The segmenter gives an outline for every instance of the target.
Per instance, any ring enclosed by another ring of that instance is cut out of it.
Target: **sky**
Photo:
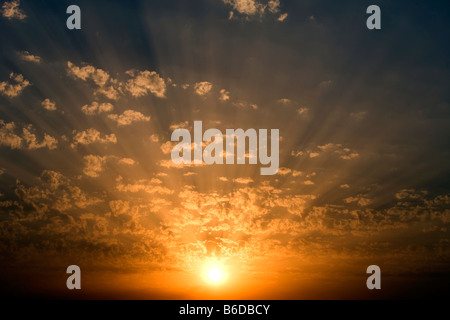
[[[450,283],[450,128],[450,42],[450,5],[440,1],[416,1],[234,0],[26,1],[0,1],[0,296],[111,299],[390,299],[440,297]],[[280,168],[275,176],[261,176],[260,165],[173,165],[171,134],[178,129],[194,130],[194,121],[203,121],[203,129],[280,129]],[[82,291],[68,291],[66,268],[78,264],[82,273]],[[382,290],[368,291],[366,270],[371,264],[381,267]],[[82,30],[68,30],[66,8],[74,3],[81,8]],[[368,5],[381,7],[382,30],[369,30],[366,26]],[[211,281],[210,269],[220,273],[220,281]]]

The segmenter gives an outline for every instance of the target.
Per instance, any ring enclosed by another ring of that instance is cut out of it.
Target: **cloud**
[[[300,116],[304,116],[308,114],[310,110],[309,108],[301,107],[303,108],[299,108],[297,111],[297,112]]]
[[[292,173],[292,170],[288,168],[281,168],[278,170],[278,174],[284,176],[288,175]]]
[[[117,100],[119,97],[121,89],[121,84],[117,80],[112,78],[108,73],[101,69],[98,69],[90,65],[85,65],[81,67],[75,65],[69,61],[67,63],[67,71],[68,75],[80,80],[85,81],[91,81],[97,87],[94,91],[95,94],[100,94],[112,100]]]
[[[104,157],[92,155],[89,155],[84,157],[85,167],[84,165],[83,173],[87,176],[92,178],[96,178],[100,176],[100,175],[104,170],[104,166],[106,163],[108,157]]]
[[[286,105],[291,104],[293,101],[291,99],[283,98],[281,99],[280,100],[279,98],[278,103]]]
[[[280,14],[280,1],[278,0],[222,0],[223,3],[231,7],[233,11],[229,12],[229,18],[230,20],[234,18],[236,14],[240,15],[248,19],[252,17],[262,17],[267,13],[275,15],[279,15],[277,20],[281,22],[285,21],[288,15],[287,13]]]
[[[113,111],[114,110],[114,106],[110,103],[103,103],[99,104],[98,102],[93,102],[89,105],[84,105],[81,110],[86,115],[95,115],[103,113],[108,113]]]
[[[71,180],[60,173],[46,169],[41,175],[39,179],[39,185],[30,187],[28,188],[18,183],[15,192],[21,200],[28,204],[30,204],[39,211],[48,214],[50,209],[57,210],[61,212],[77,208],[82,209],[89,207],[102,202],[102,200],[82,191],[79,187],[73,185]]]
[[[355,197],[349,197],[345,199],[344,198],[345,203],[349,204],[353,203],[357,203],[359,206],[364,207],[369,206],[373,201],[372,199],[365,197],[361,195],[359,195]]]
[[[188,173],[184,173],[183,176],[187,177],[197,175],[197,173],[193,172],[186,172]]]
[[[254,180],[250,178],[236,178],[238,179],[234,179],[233,182],[239,184],[246,184],[244,185],[250,184],[254,182]]]
[[[234,101],[233,106],[240,108],[250,108],[254,110],[256,110],[258,109],[258,105],[257,104],[253,104],[245,102],[241,102],[243,101],[239,102],[235,102]]]
[[[67,63],[68,70],[68,74],[72,76],[77,79],[83,80],[84,81],[91,80],[99,87],[103,87],[107,84],[110,79],[110,75],[102,69],[97,69],[90,65],[86,65],[82,67],[78,67],[71,62],[69,60]]]
[[[18,52],[18,55],[20,59],[25,61],[30,62],[37,63],[37,64],[41,63],[41,58],[38,56],[34,55],[27,51],[22,51],[24,52]]]
[[[3,81],[5,82],[0,82],[0,94],[1,94],[8,97],[16,97],[20,95],[23,90],[32,84],[29,81],[24,79],[23,75],[11,73],[9,78],[16,84],[13,84],[9,82]]]
[[[131,110],[127,110],[122,114],[121,115],[113,114],[109,115],[108,118],[116,122],[117,122],[118,126],[127,126],[132,124],[136,122],[148,122],[152,119],[151,118],[150,116],[146,116],[143,114],[139,112]]]
[[[350,189],[350,185],[346,184],[344,184],[339,187],[342,189]]]
[[[35,150],[37,149],[48,148],[49,150],[53,150],[57,148],[58,142],[55,138],[45,133],[43,139],[40,143],[37,139],[36,135],[29,131],[33,129],[31,125],[27,127],[29,128],[23,128],[23,138],[29,150]]]
[[[184,122],[172,124],[170,127],[170,130],[174,131],[174,130],[182,128],[187,128],[189,125],[189,121],[186,121]]]
[[[129,158],[123,158],[119,160],[119,164],[130,166],[132,166],[136,164],[136,163],[133,159]]]
[[[117,139],[115,134],[105,135],[104,139],[103,137],[102,139],[101,134],[98,130],[94,129],[89,129],[85,131],[77,132],[76,129],[73,133],[74,135],[73,142],[71,145],[72,148],[76,148],[79,145],[87,145],[97,143],[102,144],[106,144],[110,143],[115,144],[117,143]]]
[[[45,133],[43,139],[40,143],[36,136],[33,132],[33,126],[29,125],[21,130],[16,125],[14,122],[8,123],[0,119],[0,146],[4,146],[13,149],[23,149],[34,150],[38,149],[47,148],[50,150],[56,149],[58,144],[57,140],[53,137]]]
[[[20,8],[20,0],[14,0],[12,1],[7,1],[3,4],[2,9],[2,13],[3,17],[4,17],[11,20],[12,19],[24,20],[27,16]]]
[[[329,144],[322,145],[317,147],[317,150],[307,151],[311,159],[316,158],[326,153],[330,154],[334,154],[338,155],[340,159],[345,160],[350,160],[358,158],[360,156],[358,152],[345,147],[341,144],[327,143]],[[293,151],[290,155],[294,156],[298,154],[302,155],[303,153],[300,151]]]
[[[199,82],[194,85],[194,89],[196,94],[200,96],[203,96],[209,93],[212,89],[213,85],[209,82]]]
[[[288,13],[284,13],[282,14],[278,17],[277,21],[282,22],[286,21],[288,17]]]
[[[44,108],[45,109],[49,111],[55,111],[57,110],[55,102],[54,102],[49,99],[45,99],[41,104]]]
[[[171,154],[171,153],[173,149],[176,144],[176,143],[170,141],[166,141],[168,142],[162,144],[160,147],[161,151],[166,155]]]
[[[236,11],[241,14],[245,15],[250,16],[258,14],[262,14],[264,11],[266,6],[263,5],[259,3],[255,0],[222,0],[225,4],[229,5]]]
[[[156,178],[150,179],[143,179],[129,183],[125,183],[123,177],[119,177],[116,180],[116,184],[115,188],[120,192],[133,193],[146,192],[144,193],[151,194],[170,195],[174,193],[174,191],[166,187],[162,186],[162,181]]]
[[[157,73],[153,71],[142,71],[130,70],[125,73],[134,78],[132,78],[127,82],[125,87],[128,92],[134,97],[141,97],[146,95],[150,93],[154,94],[157,98],[165,98],[166,88],[166,84],[164,80]]]
[[[305,153],[302,151],[294,150],[291,152],[291,156],[296,157],[296,158],[300,157]]]
[[[220,95],[219,100],[223,102],[229,101],[230,99],[230,92],[229,92],[224,89],[220,90]]]
[[[12,149],[19,149],[22,147],[22,143],[23,139],[21,137],[14,133],[16,128],[16,126],[14,122],[8,123],[6,123],[2,120],[0,120],[0,146],[4,146],[8,147]]]
[[[150,137],[150,141],[154,143],[159,143],[160,139],[158,135],[154,134]]]

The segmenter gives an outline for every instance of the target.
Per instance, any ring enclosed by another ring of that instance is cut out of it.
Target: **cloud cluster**
[[[2,7],[2,13],[3,17],[4,17],[11,20],[12,19],[24,20],[27,16],[20,8],[20,0],[14,0],[10,1],[5,1]]]
[[[75,65],[69,61],[67,63],[67,70],[68,74],[76,79],[79,79],[83,81],[90,81],[97,87],[93,93],[103,95],[109,99],[113,100],[117,100],[120,95],[119,84],[117,80],[112,78],[108,73],[101,69],[98,69],[90,65],[86,65],[81,67]]]
[[[148,122],[152,119],[151,118],[150,116],[146,116],[140,112],[132,110],[126,110],[125,112],[119,115],[117,114],[112,114],[108,116],[108,118],[116,122],[118,126],[128,126],[136,122]]]
[[[0,82],[0,94],[1,94],[8,97],[16,97],[20,95],[25,88],[31,85],[31,84],[28,80],[24,79],[23,75],[19,74],[11,73],[10,76],[11,81],[12,79],[12,84],[11,82],[3,81],[5,82]]]
[[[345,160],[352,160],[360,157],[359,153],[349,148],[345,147],[341,144],[327,143],[329,144],[321,145],[317,146],[317,149],[313,150],[308,150],[304,151],[298,150],[291,150],[291,156],[297,158],[306,155],[312,159],[317,158],[325,154],[332,155],[337,155],[340,159]]]
[[[234,9],[230,12],[229,19],[233,19],[237,13],[238,14],[248,18],[257,16],[261,17],[267,14],[271,14],[278,15],[277,21],[283,22],[287,19],[288,15],[287,13],[280,13],[280,0],[270,0],[266,1],[256,0],[222,0],[222,2]]]
[[[114,106],[110,103],[103,103],[99,104],[98,102],[93,102],[89,105],[84,105],[81,110],[86,115],[92,116],[93,115],[97,115],[103,113],[108,113],[113,111],[114,110]]]
[[[85,131],[73,131],[73,142],[71,145],[72,148],[76,148],[79,145],[88,145],[96,143],[102,144],[106,144],[110,143],[115,144],[117,143],[117,138],[115,134],[105,135],[103,138],[98,130],[92,128]]]
[[[165,98],[166,88],[166,84],[164,80],[157,73],[153,71],[141,71],[131,70],[126,72],[132,79],[128,80],[125,87],[128,92],[134,97],[141,97],[149,94],[150,93],[154,95],[159,98]]]
[[[45,148],[52,150],[57,148],[58,142],[55,138],[46,133],[45,132],[41,141],[39,141],[35,133],[32,125],[28,125],[20,130],[14,122],[8,123],[0,119],[0,146],[4,146],[13,149],[24,149],[33,150]]]
[[[68,60],[67,65],[67,71],[68,75],[83,81],[90,81],[95,87],[94,94],[98,95],[102,95],[111,100],[117,100],[122,96],[127,93],[136,98],[142,97],[151,94],[159,98],[165,98],[166,88],[166,82],[156,72],[145,70],[146,71],[131,70],[127,71],[126,75],[131,78],[127,82],[122,82],[117,79],[112,78],[108,72],[90,65],[77,66]]]

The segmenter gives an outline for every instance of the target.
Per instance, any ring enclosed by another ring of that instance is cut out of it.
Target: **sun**
[[[226,281],[227,275],[223,266],[219,264],[210,264],[212,263],[205,265],[203,272],[203,277],[207,283],[211,284],[212,285],[220,285],[224,283]]]

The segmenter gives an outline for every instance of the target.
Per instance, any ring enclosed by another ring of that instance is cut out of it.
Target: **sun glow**
[[[226,281],[227,275],[223,266],[219,264],[212,264],[212,263],[206,265],[203,270],[203,277],[206,282],[212,285],[220,285],[224,283]]]

